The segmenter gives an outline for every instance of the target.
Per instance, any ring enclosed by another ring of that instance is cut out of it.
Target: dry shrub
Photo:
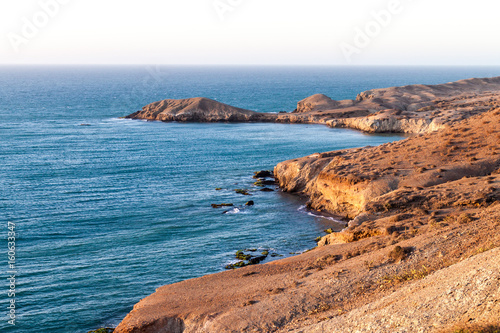
[[[473,220],[471,215],[467,213],[463,213],[457,218],[457,222],[461,224],[468,223],[472,222]]]
[[[347,230],[343,232],[337,234],[340,239],[346,243],[348,243],[360,240],[366,238],[368,238],[381,235],[383,233],[379,230],[375,229],[359,229],[357,230],[351,231]]]
[[[393,250],[390,251],[388,255],[389,259],[393,262],[399,262],[405,259],[410,252],[411,254],[411,248],[398,246],[395,246]]]
[[[324,304],[326,303],[322,304],[321,304],[314,309],[309,312],[308,315],[313,315],[330,310],[331,308],[332,307],[328,304]]]
[[[456,222],[457,220],[457,218],[455,216],[451,215],[444,217],[443,222],[446,223],[450,224]]]

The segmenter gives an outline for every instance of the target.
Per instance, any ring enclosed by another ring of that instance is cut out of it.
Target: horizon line
[[[0,63],[0,67],[17,66],[118,66],[171,66],[186,67],[190,66],[197,67],[258,67],[260,66],[265,67],[444,67],[500,67],[500,64],[458,64],[454,65],[444,64],[205,64],[195,63],[191,64],[171,63],[125,63],[121,64],[111,63]]]

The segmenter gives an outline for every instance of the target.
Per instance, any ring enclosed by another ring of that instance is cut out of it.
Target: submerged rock
[[[266,180],[260,179],[254,183],[255,186],[259,186],[262,187],[268,185],[276,185],[276,181],[272,180]]]
[[[259,263],[267,258],[267,255],[260,255],[262,256],[257,256],[252,258],[249,260],[249,264],[259,264]]]
[[[234,269],[244,267],[248,265],[248,264],[243,261],[240,261],[234,264],[230,264],[225,266],[225,269]]]
[[[219,204],[211,204],[212,209],[213,208],[217,208],[228,207],[235,206],[231,203],[223,203]]]
[[[261,262],[266,259],[270,252],[266,249],[262,251],[261,255],[259,255],[245,254],[245,251],[250,252],[255,252],[258,250],[256,249],[246,249],[244,250],[240,250],[236,251],[235,256],[236,259],[241,260],[233,264],[230,264],[225,266],[226,269],[234,269],[251,265],[259,264]],[[274,258],[274,253],[273,256]]]
[[[247,195],[251,195],[250,192],[249,194],[247,189],[235,189],[234,191],[238,194]]]
[[[114,331],[114,329],[112,328],[102,328],[95,330],[87,332],[90,333],[113,333]]]

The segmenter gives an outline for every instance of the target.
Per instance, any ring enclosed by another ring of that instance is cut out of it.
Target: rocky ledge
[[[127,118],[166,121],[200,122],[269,122],[326,124],[331,127],[346,127],[372,133],[390,132],[405,133],[426,133],[440,129],[447,125],[487,111],[496,106],[500,106],[500,77],[495,78],[471,79],[437,85],[413,85],[371,90],[360,93],[355,100],[336,101],[322,94],[313,95],[297,103],[297,109],[289,113],[260,113],[235,107],[205,98],[194,98],[178,100],[169,99],[149,104],[139,111],[125,117]]]

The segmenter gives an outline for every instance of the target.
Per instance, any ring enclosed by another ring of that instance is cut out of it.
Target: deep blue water
[[[313,247],[315,238],[327,227],[341,227],[328,219],[312,216],[298,208],[304,203],[299,198],[279,192],[260,192],[253,186],[252,171],[272,168],[281,161],[323,151],[384,143],[402,137],[367,135],[353,131],[309,125],[261,124],[188,124],[149,122],[118,119],[149,103],[166,98],[207,97],[240,107],[268,112],[294,109],[297,101],[316,93],[323,93],[335,99],[354,98],[357,93],[369,89],[417,83],[433,84],[473,77],[500,76],[500,68],[384,68],[162,67],[0,67],[0,199],[2,288],[0,294],[0,332],[83,332],[103,326],[116,325],[135,303],[162,285],[223,270],[232,261],[235,250],[246,248],[270,248],[284,256]],[[16,327],[7,324],[8,301],[7,246],[8,221],[16,224]],[[211,203],[231,202],[240,205],[251,199],[256,205],[228,215],[210,207]],[[235,194],[234,188],[250,188],[251,197]]]

